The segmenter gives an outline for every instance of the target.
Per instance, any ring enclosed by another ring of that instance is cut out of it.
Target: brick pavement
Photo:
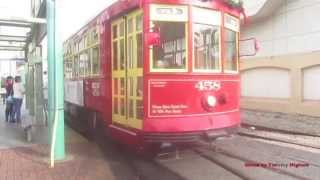
[[[63,180],[84,180],[115,179],[111,168],[105,159],[103,154],[96,145],[88,142],[83,142],[81,143],[74,143],[66,145],[68,155],[72,155],[72,160],[56,164],[55,168],[49,168],[48,160],[49,154],[49,147],[46,145],[35,145],[5,149],[0,150],[0,180],[52,180],[56,179]]]
[[[48,128],[42,125],[35,125],[32,130],[33,140],[31,143],[26,141],[25,134],[20,124],[6,123],[4,120],[4,106],[0,104],[0,180],[83,180],[97,180],[130,179],[134,175],[124,162],[114,157],[114,153],[108,149],[101,150],[96,144],[89,141],[71,129],[66,126],[65,132],[66,154],[73,158],[70,160],[62,163],[58,163],[53,169],[49,167],[49,157],[50,147],[46,144],[48,140]],[[25,109],[22,109],[22,114],[23,120],[30,117]]]

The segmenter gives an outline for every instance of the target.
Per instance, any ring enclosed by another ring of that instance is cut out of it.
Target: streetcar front
[[[201,3],[196,5],[150,4],[145,8],[144,37],[144,104],[143,137],[146,142],[177,142],[194,141],[203,137],[214,138],[232,133],[239,127],[240,123],[239,101],[240,97],[239,54],[239,32],[240,28],[239,11],[225,4],[212,1],[208,3]]]

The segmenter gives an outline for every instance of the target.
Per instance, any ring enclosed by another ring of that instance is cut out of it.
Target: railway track
[[[193,153],[197,157],[208,161],[213,164],[209,169],[213,167],[218,166],[223,169],[227,177],[229,176],[235,177],[234,179],[252,180],[257,178],[262,179],[268,179],[268,177],[272,177],[272,174],[277,174],[276,177],[287,177],[288,179],[307,180],[311,180],[311,179],[302,175],[298,175],[285,169],[281,168],[268,167],[258,168],[254,171],[262,171],[267,175],[263,176],[256,176],[249,173],[254,172],[251,170],[244,167],[244,164],[248,162],[253,163],[259,163],[254,161],[254,157],[246,157],[241,154],[235,154],[228,150],[223,148],[216,145],[212,145],[204,142],[202,142],[196,147],[191,147],[191,152],[189,147],[183,147],[180,152],[182,158],[179,158],[175,155],[176,151],[166,152],[169,154],[167,164],[174,164],[169,167],[155,160],[144,159],[129,152],[122,152],[125,156],[126,161],[128,165],[132,168],[136,175],[134,179],[140,180],[157,179],[190,180],[195,178],[190,178],[185,174],[182,173],[189,171],[190,169],[186,168],[178,171],[172,168],[177,161],[184,161],[184,163],[192,164],[194,162],[189,159],[184,159],[183,153],[187,151]],[[255,137],[239,134],[240,135],[237,137],[252,138],[256,139],[261,137]],[[231,163],[229,163],[233,161],[238,163],[238,167]],[[220,178],[214,178],[214,172],[211,178],[218,179]],[[264,138],[262,139],[271,141],[271,140]],[[225,161],[226,158],[230,161]],[[221,158],[217,158],[218,155]]]
[[[264,137],[260,135],[258,135],[247,133],[239,132],[238,135],[240,136],[252,138],[257,139],[265,140],[270,141],[283,143],[293,145],[299,146],[307,148],[311,148],[313,149],[320,150],[320,147],[316,146],[310,145],[299,143],[294,142],[286,140],[277,139],[277,138]]]
[[[234,168],[233,167],[218,160],[211,157],[199,150],[194,150],[195,153],[209,161],[213,163],[218,165],[227,171],[240,178],[244,180],[250,180],[251,178],[247,176],[244,172],[239,171],[238,169]]]
[[[254,157],[246,157],[241,154],[235,154],[230,151],[226,149],[221,148],[215,145],[211,145],[207,143],[203,142],[198,145],[197,143],[198,147],[192,147],[191,152],[197,157],[206,160],[212,164],[209,169],[212,167],[218,166],[224,170],[226,177],[231,176],[236,178],[233,179],[239,179],[250,180],[257,179],[256,176],[251,174],[253,171],[246,168],[245,170],[244,164],[248,162],[255,163],[260,163],[253,161]],[[177,171],[174,166],[177,161],[184,161],[184,156],[180,159],[175,155],[176,151],[166,152],[169,154],[167,164],[174,164],[171,167],[166,166],[160,162],[155,160],[151,160],[141,159],[141,157],[137,157],[134,155],[126,155],[127,164],[131,167],[136,174],[136,179],[140,180],[157,179],[170,179],[185,180],[194,179],[189,177],[183,172],[191,170],[187,168]],[[258,168],[254,171],[259,171],[265,173],[265,176],[258,176],[260,180],[261,179],[267,179],[268,177],[272,177],[272,174],[277,174],[276,177],[283,177],[291,179],[306,180],[311,180],[310,178],[302,176],[304,174],[295,174],[295,172],[289,171],[283,168],[267,167]],[[296,143],[279,139],[243,133],[240,132],[236,137],[257,139],[261,139],[265,141],[279,142],[289,144],[301,146],[314,149],[319,150],[320,148],[298,143]],[[186,147],[181,149],[181,153],[182,155],[185,151],[190,151],[190,147]],[[194,163],[189,159],[185,159],[185,163]],[[291,159],[297,162],[304,162],[303,160]],[[233,161],[238,163],[237,167],[233,163],[229,163]],[[318,165],[309,164],[313,166],[318,167]],[[220,178],[214,178],[214,174],[210,177],[216,179]],[[255,131],[260,131],[260,129],[255,129]],[[217,158],[218,154],[221,158]],[[225,161],[225,159],[229,159],[229,161]],[[293,134],[289,133],[285,133],[291,135]]]
[[[235,176],[239,179],[248,180],[253,180],[257,178],[249,174],[253,172],[247,168],[245,171],[244,167],[238,168],[232,164],[225,162],[223,158],[217,158],[217,154],[226,158],[231,159],[238,162],[242,162],[241,164],[243,165],[248,162],[253,163],[259,163],[250,159],[231,153],[220,148],[216,146],[210,146],[204,143],[200,143],[198,148],[192,148],[192,152],[200,158],[202,158],[208,161],[214,165],[216,165],[224,169],[226,174],[229,173]],[[304,177],[287,171],[283,169],[271,167],[264,167],[262,168],[271,173],[275,173],[282,177],[286,177],[291,179],[304,180],[311,180],[310,178]],[[173,151],[171,152],[167,152],[167,154],[171,154],[166,162],[174,163],[177,161],[183,161],[183,155],[180,159],[174,154],[177,152]],[[178,175],[183,179],[187,180],[190,178],[184,178],[184,175]],[[268,177],[261,177],[258,179],[268,179]],[[175,170],[165,167],[167,169],[174,172]],[[158,166],[163,166],[161,163],[157,162]],[[184,150],[182,150],[181,153],[182,155]],[[183,170],[188,172],[188,169]],[[189,161],[187,163],[194,163]]]
[[[320,150],[320,136],[312,134],[296,132],[265,127],[260,126],[256,126],[249,124],[242,124],[242,130],[241,128],[237,135],[244,137],[269,141],[283,143],[291,145],[299,146],[305,148],[310,148],[316,150]]]
[[[251,159],[247,158],[231,153],[216,146],[209,145],[202,144],[200,148],[194,150],[194,152],[207,159],[213,162],[214,163],[218,164],[230,172],[236,175],[242,179],[249,180],[254,178],[249,177],[247,173],[250,173],[250,171],[243,172],[240,170],[234,168],[229,164],[227,164],[214,158],[214,154],[220,154],[226,157],[227,157],[241,161],[244,163],[251,162],[249,163],[254,163],[258,164],[260,162],[257,162]],[[271,171],[280,175],[283,175],[294,179],[303,180],[312,180],[309,178],[305,177],[292,173],[279,168],[270,167],[266,166],[268,167],[261,167],[267,170]],[[214,153],[211,156],[210,153]]]
[[[164,154],[165,160],[162,155],[160,161],[155,159],[155,161],[159,166],[163,166],[171,171],[175,172],[177,174],[185,180],[201,179],[201,180],[224,179],[241,180],[245,180],[250,179],[242,172],[223,163],[223,162],[212,159],[210,157],[198,150],[192,148],[190,149],[181,149],[178,151],[165,152]],[[181,167],[177,166],[177,164],[188,164],[195,169],[199,169],[199,171],[193,171],[193,169],[188,169]],[[198,166],[198,162],[203,162],[202,166]],[[190,172],[195,173],[190,177]],[[179,151],[179,155],[175,154]],[[208,174],[208,170],[212,172]],[[224,175],[221,177],[221,173]],[[192,158],[190,159],[190,155]],[[220,177],[219,175],[220,172]]]
[[[278,133],[282,134],[293,135],[305,136],[310,137],[318,137],[319,139],[320,135],[313,134],[309,133],[296,132],[287,130],[273,128],[262,126],[251,124],[245,123],[241,123],[241,127],[246,129],[250,129],[254,128],[254,130],[270,132]]]
[[[244,169],[244,165],[249,162],[254,164],[260,164],[254,160],[254,155],[251,159],[251,156],[246,156],[240,153],[234,153],[218,146],[203,142],[196,148],[191,148],[193,153],[200,157],[205,159],[213,164],[217,165],[222,168],[228,173],[232,174],[240,179],[250,180],[253,179],[257,179],[255,175],[249,174],[253,171]],[[306,180],[311,180],[312,178],[303,176],[305,175],[300,173],[300,174],[295,171],[290,170],[286,168],[277,167],[269,166],[259,168],[255,170],[269,175],[259,177],[259,179],[266,179],[270,176],[271,179],[272,174],[278,174],[275,176],[283,177],[291,179]],[[315,150],[320,153],[320,147],[287,140],[265,136],[247,133],[240,132],[234,137],[244,138],[248,138],[256,140],[263,140],[262,143],[267,141],[272,142],[277,142],[301,147]],[[269,133],[281,134],[290,137],[301,136],[309,138],[315,140],[317,136],[307,134],[303,133],[297,133],[285,131],[274,130],[270,128],[267,129],[258,127],[253,131],[257,133],[266,131]],[[292,160],[295,162],[306,163],[314,167],[320,167],[317,163],[313,163],[307,160],[302,159],[298,159],[294,157],[287,157],[286,155],[282,157],[283,159]],[[234,161],[242,162],[242,166],[236,166],[230,163],[225,162],[225,159],[229,159],[230,162],[230,159],[234,159]],[[221,158],[217,158],[218,154]],[[267,173],[264,171],[268,171],[270,173]],[[270,153],[270,158],[272,155]],[[175,157],[174,155],[170,157]]]

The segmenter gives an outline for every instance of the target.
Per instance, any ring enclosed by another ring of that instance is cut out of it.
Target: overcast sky
[[[84,24],[94,17],[100,12],[111,4],[117,0],[62,0],[62,5],[58,12],[60,11],[63,15],[63,23],[62,21],[63,26],[62,39],[66,39],[71,35],[81,28]]]
[[[57,13],[61,13],[63,17],[62,20],[63,30],[61,35],[63,39],[65,39],[82,27],[89,20],[94,17],[100,12],[111,4],[117,0],[57,0],[62,3],[57,10]],[[31,0],[0,0],[0,17],[30,17],[30,5]],[[21,30],[13,30],[12,28],[9,30],[5,30],[8,28],[0,28],[0,33],[4,34],[7,32],[11,34],[17,31],[16,34],[21,34]]]

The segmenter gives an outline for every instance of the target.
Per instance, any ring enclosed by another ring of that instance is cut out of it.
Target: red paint
[[[239,101],[240,95],[240,78],[238,74],[233,75],[221,73],[210,74],[208,73],[198,73],[192,72],[193,43],[192,32],[192,16],[191,7],[195,6],[213,9],[221,12],[230,14],[238,18],[242,12],[241,9],[232,9],[220,0],[204,2],[197,0],[129,0],[125,1],[117,2],[106,9],[71,38],[75,38],[82,35],[88,28],[98,25],[100,29],[100,49],[101,75],[97,77],[84,78],[84,90],[85,108],[100,113],[105,123],[106,131],[114,137],[127,144],[134,145],[143,144],[143,133],[173,133],[204,132],[208,130],[226,128],[240,125]],[[141,131],[117,124],[112,125],[112,112],[111,47],[111,21],[139,7],[143,7],[144,20],[143,24],[144,32],[150,28],[149,13],[149,4],[153,3],[179,5],[187,5],[189,8],[189,22],[188,26],[189,30],[188,72],[182,73],[150,73],[149,50],[148,43],[144,40],[144,113],[143,128]],[[213,90],[212,89],[200,91],[196,88],[196,84],[204,80],[218,82],[222,85],[219,89]],[[204,107],[203,101],[209,94],[217,98],[217,106],[209,110]],[[166,105],[171,107],[171,111],[164,112],[152,112],[152,105],[166,107]],[[157,87],[151,82],[161,82],[165,84],[163,87]],[[222,38],[220,39],[224,40],[224,30],[221,26]],[[224,50],[222,45],[222,57],[224,60]],[[99,87],[97,90],[97,83]]]
[[[193,79],[179,79],[165,78],[159,77],[161,78],[153,78],[148,81],[149,96],[148,109],[148,117],[169,117],[198,115],[203,114],[213,113],[218,113],[238,109],[238,100],[237,93],[239,82],[238,80],[217,80],[213,77],[203,78],[200,79],[196,77]],[[204,106],[202,99],[209,95],[217,98],[223,94],[225,94],[227,103],[222,105],[218,104],[213,108],[209,112]],[[221,88],[217,90],[204,90],[202,91],[195,87],[201,82],[217,83],[221,83]]]
[[[147,132],[164,132],[179,133],[199,131],[203,131],[207,130],[225,128],[241,124],[240,123],[240,113],[238,109],[233,112],[221,113],[221,114],[206,116],[181,117],[177,118],[154,118],[145,120],[144,125],[144,130]]]

